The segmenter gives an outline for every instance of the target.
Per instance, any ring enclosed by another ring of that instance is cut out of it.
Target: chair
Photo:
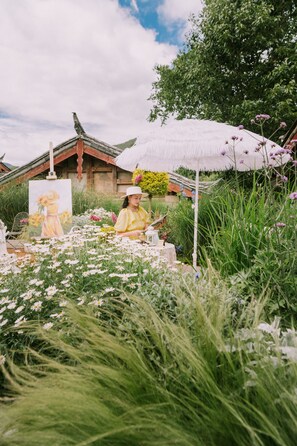
[[[14,219],[11,230],[6,233],[6,239],[8,244],[10,245],[14,245],[15,244],[9,241],[11,240],[16,240],[22,233],[24,228],[28,223],[29,218],[29,214],[26,212],[19,212],[14,218]]]

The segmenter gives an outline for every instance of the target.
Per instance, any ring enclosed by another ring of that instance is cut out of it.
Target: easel
[[[50,169],[49,173],[46,178],[48,180],[57,180],[57,178],[56,174],[54,170],[54,163],[53,148],[53,144],[51,141],[49,144],[49,149],[50,165]]]

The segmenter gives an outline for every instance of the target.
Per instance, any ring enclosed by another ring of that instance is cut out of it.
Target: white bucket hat
[[[142,197],[147,197],[148,195],[147,193],[143,193],[140,187],[138,186],[130,186],[132,187],[128,187],[126,191],[126,192],[127,193],[120,198],[124,198],[128,196],[135,195],[142,195]]]

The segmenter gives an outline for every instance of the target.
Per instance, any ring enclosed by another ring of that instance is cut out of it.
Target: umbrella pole
[[[194,216],[194,239],[193,260],[193,267],[196,272],[197,270],[197,242],[198,220],[198,204],[199,184],[199,171],[200,170],[196,169],[195,188],[195,195]]]

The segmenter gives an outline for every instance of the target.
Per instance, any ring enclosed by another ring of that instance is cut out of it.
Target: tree
[[[133,173],[132,177],[132,181],[134,185],[138,185],[141,187],[142,191],[147,193],[149,198],[149,213],[151,213],[152,205],[152,196],[162,196],[166,195],[168,189],[169,181],[169,177],[168,173],[164,172],[157,172],[145,171],[141,169],[136,169]]]
[[[290,126],[296,118],[297,77],[296,36],[297,9],[295,0],[205,0],[205,7],[200,16],[192,16],[191,21],[192,28],[186,40],[184,48],[170,65],[160,65],[155,68],[159,78],[153,85],[153,92],[150,98],[154,103],[150,115],[150,121],[159,117],[164,121],[172,114],[178,119],[194,117],[227,122],[234,125],[243,124],[251,129],[250,119],[260,113],[268,113],[273,116],[268,133],[281,121],[286,121]]]

